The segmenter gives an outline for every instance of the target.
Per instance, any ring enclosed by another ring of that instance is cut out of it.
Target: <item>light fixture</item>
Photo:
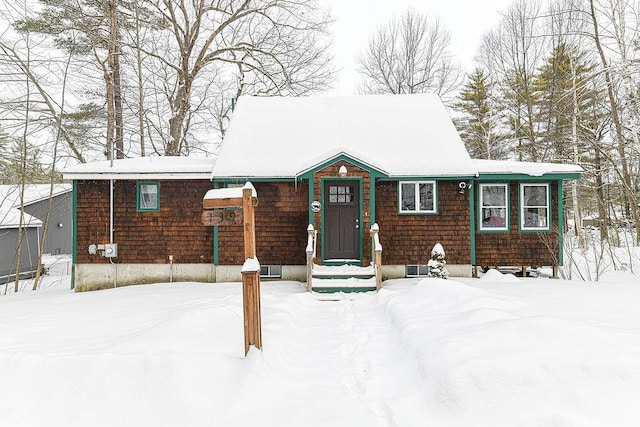
[[[462,181],[458,183],[459,189],[459,194],[464,194],[466,189],[468,185],[466,182]]]
[[[343,165],[339,168],[339,170],[338,172],[341,177],[345,177],[346,176],[348,172],[346,167],[347,166]]]

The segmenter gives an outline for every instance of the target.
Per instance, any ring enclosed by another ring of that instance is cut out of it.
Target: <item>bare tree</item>
[[[615,134],[621,170],[616,169],[620,176],[624,191],[626,201],[625,206],[626,211],[630,213],[636,225],[636,241],[640,241],[640,216],[637,197],[628,158],[629,151],[627,147],[628,143],[626,134],[630,133],[636,153],[639,145],[639,139],[636,122],[639,118],[635,107],[637,86],[630,80],[629,40],[624,32],[628,25],[626,13],[629,7],[628,2],[611,0],[609,5],[611,13],[608,29],[613,31],[615,43],[618,47],[618,53],[620,61],[619,73],[614,73],[609,60],[605,52],[605,48],[601,34],[601,25],[598,18],[600,13],[594,0],[589,0],[589,7],[588,12],[593,28],[593,39],[599,55],[606,83],[606,87]],[[614,86],[616,77],[620,78],[623,82],[623,99],[631,103],[629,132],[623,124],[621,114],[621,104],[616,95]]]
[[[363,54],[358,57],[359,72],[363,78],[360,91],[366,93],[435,93],[445,98],[458,88],[462,82],[463,76],[460,68],[453,60],[449,50],[450,40],[450,33],[438,20],[430,21],[428,16],[409,8],[401,17],[395,17],[385,26],[379,28],[369,41],[369,45]]]
[[[538,66],[540,66],[546,51],[546,42],[541,33],[541,5],[539,1],[516,0],[503,14],[503,18],[498,26],[484,36],[481,46],[480,61],[485,69],[492,73],[492,80],[497,82],[496,87],[502,94],[502,101],[500,108],[511,129],[511,138],[519,160],[542,161],[538,142],[539,132],[535,106],[536,101],[533,86],[534,77]]]
[[[187,146],[186,136],[191,125],[195,89],[199,79],[207,70],[216,74],[241,70],[240,79],[251,84],[242,86],[246,90],[250,85],[252,94],[303,95],[324,89],[328,86],[332,73],[327,55],[328,43],[323,39],[328,19],[327,15],[321,12],[316,0],[302,0],[295,2],[284,0],[256,0],[252,1],[210,0],[199,1],[171,0],[152,0],[151,5],[157,16],[158,32],[168,31],[171,35],[166,39],[170,44],[165,56],[158,51],[143,51],[165,70],[164,88],[170,107],[168,122],[168,138],[164,151],[166,155],[178,155],[184,152]]]

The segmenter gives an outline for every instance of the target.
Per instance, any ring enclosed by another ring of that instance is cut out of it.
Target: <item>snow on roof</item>
[[[391,176],[476,176],[476,170],[450,118],[438,96],[431,94],[413,95],[381,95],[338,97],[241,97],[238,102],[212,174],[214,178],[235,177],[296,177],[340,153],[346,154]]]
[[[17,208],[13,208],[5,209],[4,207],[0,207],[0,229],[18,228],[20,225],[20,210]],[[42,221],[24,212],[22,220],[22,226],[25,228],[41,227],[43,225]]]
[[[27,184],[24,189],[24,204],[28,205],[48,199],[50,194],[54,197],[72,191],[72,184],[54,184],[53,188],[48,184]],[[20,202],[20,187],[17,185],[0,185],[0,200],[13,200],[14,206],[19,206]]]
[[[19,226],[20,222],[20,209],[21,188],[17,185],[0,185],[0,228],[14,228]],[[24,187],[24,196],[23,194],[24,205],[29,205],[48,199],[50,192],[54,197],[72,191],[72,186],[69,184],[54,184],[53,188],[48,184],[29,184]],[[24,212],[22,224],[28,227],[38,227],[42,226],[42,221]]]
[[[546,174],[580,174],[584,171],[580,166],[571,164],[547,163],[524,162],[495,160],[473,159],[473,161],[480,174],[522,174],[532,176],[542,176]]]
[[[65,168],[62,173],[65,180],[90,179],[208,179],[216,158],[200,157],[185,157],[169,156],[157,157],[145,157],[113,160],[113,164],[109,161],[104,161],[81,164]]]

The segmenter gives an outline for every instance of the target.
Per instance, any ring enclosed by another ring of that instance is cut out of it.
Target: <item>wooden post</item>
[[[307,229],[308,233],[308,240],[306,250],[306,257],[307,266],[306,264],[307,288],[308,292],[312,292],[312,286],[313,266],[314,262],[315,242],[315,231],[313,225],[310,223]]]
[[[243,302],[244,324],[244,341],[245,357],[248,353],[250,345],[254,345],[258,349],[262,349],[261,320],[260,297],[260,272],[258,266],[258,271],[247,271],[243,268],[242,274],[243,288]]]
[[[378,292],[381,289],[382,277],[382,246],[379,240],[379,227],[377,223],[375,223],[370,227],[371,244],[373,263],[375,275],[376,283],[376,288]]]
[[[252,194],[252,189],[246,186],[243,189],[243,195],[242,199],[243,209],[244,242],[244,251],[245,259],[256,257],[255,236],[255,227],[254,208]]]
[[[203,200],[203,211],[202,220],[204,225],[230,225],[243,224],[245,262],[242,268],[245,351],[246,357],[250,345],[254,345],[257,349],[262,349],[260,295],[260,265],[256,256],[255,225],[254,205],[258,202],[253,196],[255,189],[248,181],[242,189],[242,193],[240,197],[239,188],[213,189],[208,191]],[[225,208],[236,208],[242,206],[242,214],[238,211],[215,211],[212,209]]]
[[[243,292],[244,325],[245,343],[245,357],[248,352],[250,345],[254,345],[257,349],[262,349],[261,323],[260,294],[260,267],[256,256],[254,207],[252,193],[252,188],[246,185],[243,189],[243,209],[244,247],[245,263],[242,270]]]

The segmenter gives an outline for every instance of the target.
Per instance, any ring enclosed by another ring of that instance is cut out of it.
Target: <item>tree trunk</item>
[[[118,35],[117,0],[109,0],[109,33],[108,48],[107,69],[105,74],[107,110],[107,149],[110,154],[110,159],[119,158],[124,158],[123,135],[123,124],[119,58],[120,53]]]
[[[183,129],[184,123],[190,108],[190,90],[191,82],[186,80],[190,77],[183,77],[182,81],[182,85],[177,92],[173,105],[173,115],[169,121],[169,130],[170,138],[165,151],[165,155],[170,156],[179,156],[181,153],[183,142]]]
[[[140,156],[143,157],[146,155],[145,150],[144,125],[144,99],[143,76],[142,64],[143,60],[141,47],[140,30],[140,12],[139,8],[140,6],[138,2],[134,6],[135,32],[136,54],[136,63],[138,86],[138,126],[139,136]]]
[[[601,242],[605,242],[608,238],[608,228],[609,224],[604,192],[604,186],[602,178],[602,162],[599,148],[596,148],[594,161],[595,165],[595,173],[596,193],[599,222],[600,238]]]
[[[570,55],[571,80],[572,84],[571,90],[572,92],[572,101],[573,105],[572,118],[572,137],[573,161],[576,165],[580,163],[579,152],[578,119],[579,112],[576,79],[575,63]],[[578,240],[579,249],[584,250],[586,247],[584,233],[582,226],[582,222],[581,213],[578,195],[578,180],[573,180],[571,187],[571,191],[573,208],[574,224],[575,233]]]
[[[603,67],[607,90],[608,97],[611,109],[611,114],[615,129],[619,159],[622,169],[623,186],[624,190],[626,206],[628,207],[636,225],[636,242],[640,241],[640,217],[638,211],[638,203],[632,188],[632,183],[626,156],[625,143],[621,121],[613,89],[613,84],[609,66],[604,53],[600,40],[598,27],[593,0],[590,0],[590,12],[592,21],[594,28],[594,39],[601,61]]]

